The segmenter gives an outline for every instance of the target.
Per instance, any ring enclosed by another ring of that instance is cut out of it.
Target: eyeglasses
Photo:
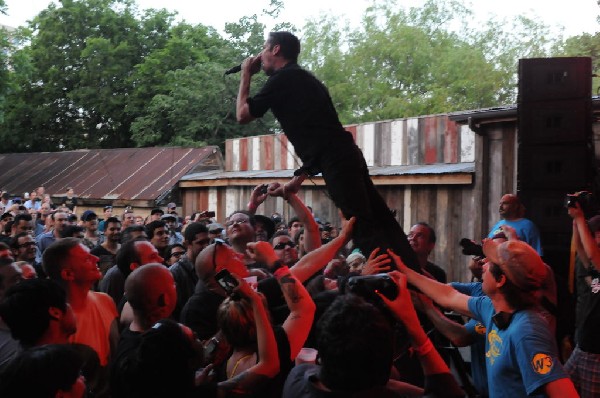
[[[227,222],[226,225],[228,228],[233,226],[235,225],[239,225],[244,224],[249,222],[249,219],[240,219],[238,220],[232,220]]]
[[[284,250],[286,247],[287,246],[291,248],[293,248],[297,245],[292,241],[286,241],[288,242],[283,242],[279,243],[273,247],[275,251],[276,250]]]
[[[186,251],[182,251],[178,252],[175,252],[171,253],[171,256],[179,257],[183,255],[185,252]]]

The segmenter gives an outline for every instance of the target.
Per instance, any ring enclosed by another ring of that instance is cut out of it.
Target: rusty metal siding
[[[248,166],[248,157],[249,153],[248,149],[248,139],[246,138],[241,138],[243,139],[239,139],[239,147],[238,151],[239,163],[238,167],[235,169],[244,171],[249,169]]]
[[[443,131],[443,163],[455,163],[460,162],[459,153],[459,134],[457,125],[454,121],[446,120],[445,127]]]
[[[226,140],[225,143],[225,152],[229,155],[225,157],[225,170],[228,171],[232,171],[234,168],[233,164],[234,154],[234,141],[232,140]]]
[[[0,187],[15,195],[31,191],[39,186],[44,186],[51,195],[60,196],[65,192],[67,187],[73,187],[77,196],[83,199],[99,200],[103,199],[118,200],[144,200],[153,201],[176,186],[179,179],[204,161],[213,156],[216,147],[196,148],[139,148],[96,150],[81,150],[50,153],[4,154],[0,156],[0,169],[5,171],[0,175]]]

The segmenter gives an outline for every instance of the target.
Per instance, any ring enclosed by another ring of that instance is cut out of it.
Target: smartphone
[[[227,295],[232,295],[234,289],[238,286],[238,282],[231,274],[227,269],[223,269],[215,275],[215,278],[221,287],[226,291]]]

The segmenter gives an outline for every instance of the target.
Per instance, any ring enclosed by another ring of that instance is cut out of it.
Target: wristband
[[[429,338],[427,338],[427,340],[421,345],[417,347],[413,346],[412,348],[415,353],[420,356],[424,356],[431,352],[434,348],[433,344]]]
[[[280,278],[288,274],[289,274],[289,268],[286,266],[281,266],[273,272],[273,274],[276,278]]]
[[[254,202],[250,201],[249,203],[248,201],[247,207],[250,212],[254,212],[256,211],[258,207]]]

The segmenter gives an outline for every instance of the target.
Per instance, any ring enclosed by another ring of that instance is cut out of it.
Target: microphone
[[[225,71],[224,75],[227,75],[240,72],[241,70],[241,64],[239,65],[237,65]]]

